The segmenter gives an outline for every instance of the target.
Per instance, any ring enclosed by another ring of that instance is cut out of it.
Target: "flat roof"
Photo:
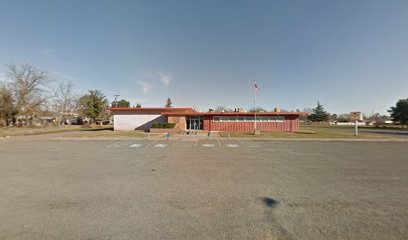
[[[307,112],[255,112],[205,112],[199,112],[195,111],[193,112],[164,112],[160,113],[163,115],[170,116],[175,116],[196,115],[217,116],[254,116],[255,114],[258,116],[280,116],[295,115],[300,116],[310,114]]]
[[[106,108],[106,110],[114,111],[135,111],[139,112],[148,111],[160,111],[161,115],[170,116],[178,116],[195,115],[218,116],[254,116],[255,114],[254,112],[199,112],[191,108],[126,108],[120,107],[116,108],[114,107]],[[295,115],[300,116],[310,114],[307,112],[256,112],[257,116],[280,116]]]
[[[116,111],[159,111],[163,112],[184,111],[191,111],[195,112],[196,111],[192,109],[194,108],[134,108],[116,107],[110,107],[105,109],[105,110]]]

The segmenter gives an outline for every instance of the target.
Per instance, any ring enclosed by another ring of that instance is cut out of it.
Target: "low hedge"
[[[152,128],[167,128],[169,129],[174,128],[176,124],[174,123],[153,123],[152,126]]]

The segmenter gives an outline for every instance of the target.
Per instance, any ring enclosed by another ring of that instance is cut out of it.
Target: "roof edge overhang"
[[[258,116],[302,116],[310,114],[307,112],[255,112],[257,113],[251,112],[163,112],[160,114],[168,116],[181,116],[194,115],[215,116],[254,116],[255,114]]]
[[[193,111],[195,112],[193,108],[132,108],[114,107],[108,107],[110,108],[105,108],[105,110],[114,111],[157,111],[166,112],[183,111]]]

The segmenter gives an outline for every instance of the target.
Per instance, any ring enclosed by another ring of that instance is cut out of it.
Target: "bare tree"
[[[268,111],[264,108],[260,107],[255,107],[257,108],[253,107],[249,109],[248,112],[265,112]]]
[[[230,112],[234,111],[232,109],[225,106],[217,106],[214,111],[217,112]]]
[[[62,123],[63,124],[67,123],[70,125],[74,116],[77,111],[79,106],[78,97],[74,92],[74,85],[70,82],[60,82],[54,94],[53,103],[53,108],[56,115],[57,120],[58,124]]]
[[[8,65],[8,77],[12,84],[13,88],[14,95],[16,102],[16,107],[19,115],[24,116],[25,124],[31,123],[33,118],[37,113],[41,111],[41,107],[52,97],[49,93],[48,86],[50,80],[48,72],[40,70],[37,68],[29,64],[24,64],[20,65]]]

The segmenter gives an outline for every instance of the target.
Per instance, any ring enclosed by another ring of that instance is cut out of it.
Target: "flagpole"
[[[256,89],[254,89],[254,132],[256,132]]]

